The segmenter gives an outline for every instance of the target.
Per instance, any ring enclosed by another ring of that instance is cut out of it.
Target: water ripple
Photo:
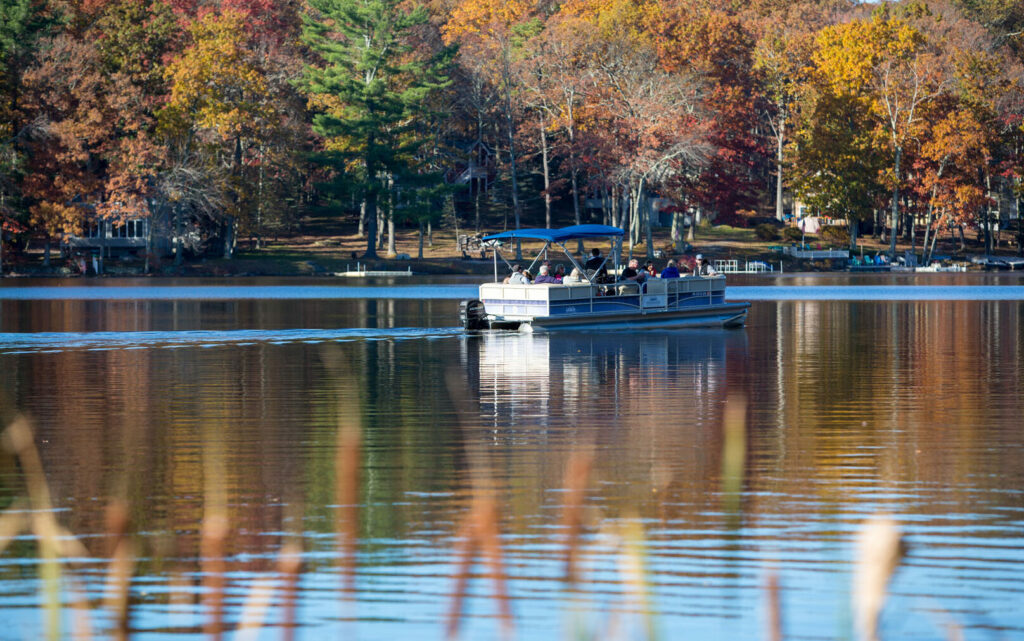
[[[375,328],[256,330],[241,330],[219,331],[210,330],[180,331],[95,332],[0,333],[0,353],[81,350],[99,350],[156,347],[167,348],[190,347],[207,347],[221,345],[240,345],[258,343],[342,342],[358,340],[389,340],[442,338],[463,335],[460,327],[438,328],[426,328],[408,327],[383,329]]]

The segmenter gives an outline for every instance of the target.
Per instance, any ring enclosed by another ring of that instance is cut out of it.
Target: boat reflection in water
[[[564,430],[568,439],[591,427],[602,426],[612,434],[631,428],[655,426],[703,425],[720,420],[722,405],[729,391],[728,361],[746,356],[747,333],[716,330],[672,331],[615,332],[544,334],[488,333],[466,340],[466,366],[479,400],[482,424],[492,426],[496,438],[552,438]]]

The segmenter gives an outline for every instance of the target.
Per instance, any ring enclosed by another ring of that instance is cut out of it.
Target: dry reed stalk
[[[282,594],[282,606],[283,610],[282,621],[283,630],[282,635],[283,641],[293,641],[297,624],[296,615],[297,589],[302,563],[302,550],[298,542],[291,542],[283,545],[279,558],[279,570],[283,577]]]
[[[487,573],[493,584],[493,595],[498,607],[502,638],[509,639],[514,637],[515,628],[500,537],[499,518],[496,503],[490,493],[474,497],[472,506],[456,536],[456,556],[457,560],[456,583],[446,621],[446,638],[455,640],[462,619],[465,599],[474,559],[477,553],[481,554],[486,565]]]
[[[621,530],[622,552],[619,557],[619,565],[628,596],[636,606],[637,611],[642,612],[648,640],[656,638],[656,618],[653,608],[650,586],[648,579],[645,542],[645,535],[639,518],[630,518],[623,523]]]
[[[171,623],[172,627],[184,627],[191,624],[196,614],[196,601],[191,582],[187,576],[185,570],[180,566],[172,571],[168,583],[168,602],[171,607],[172,619]]]
[[[854,570],[852,598],[857,637],[862,641],[878,641],[878,623],[887,594],[887,586],[906,552],[906,545],[894,520],[887,516],[875,516],[864,523],[857,538],[857,557]]]
[[[68,588],[70,596],[71,620],[71,637],[73,641],[91,641],[93,635],[91,621],[91,608],[87,597],[79,582],[69,575],[68,580]]]
[[[131,580],[134,570],[135,560],[134,545],[127,535],[129,523],[128,509],[123,501],[115,501],[108,507],[106,517],[108,536],[111,548],[109,555],[111,559],[107,578],[105,606],[111,613],[114,626],[112,637],[118,641],[125,641],[129,636],[130,601],[129,596]]]
[[[218,438],[212,425],[206,425],[204,429],[203,458],[204,490],[204,516],[201,528],[200,551],[203,593],[202,598],[206,615],[203,631],[212,641],[220,641],[224,631],[224,601],[226,565],[225,558],[225,542],[229,532],[226,483],[224,477],[225,464],[222,441]]]
[[[255,641],[259,638],[267,612],[274,596],[274,580],[268,577],[264,577],[254,582],[248,593],[244,602],[239,625],[234,636],[234,641]]]
[[[489,495],[480,502],[476,525],[483,553],[487,563],[488,571],[494,585],[494,596],[498,605],[503,638],[511,640],[514,636],[514,625],[504,560],[500,537],[499,519],[496,501]]]
[[[281,599],[283,612],[282,619],[283,639],[293,639],[296,626],[295,608],[298,577],[301,567],[301,547],[293,541],[282,546],[278,556],[278,568],[282,578]],[[266,577],[255,582],[249,591],[244,603],[239,625],[234,637],[235,641],[256,641],[260,636],[267,612],[274,599],[275,589],[273,579]]]
[[[575,585],[579,579],[577,567],[582,529],[585,493],[593,462],[593,453],[590,448],[584,451],[578,450],[572,452],[567,463],[565,482],[566,492],[562,515],[562,527],[566,534],[566,548],[565,581],[571,585]]]
[[[730,395],[726,403],[724,415],[724,437],[722,459],[722,492],[728,507],[739,508],[739,499],[743,486],[746,457],[747,438],[746,419],[746,398],[741,395]]]
[[[202,568],[203,600],[207,617],[202,631],[213,641],[219,641],[222,637],[224,629],[224,597],[226,564],[224,558],[224,545],[229,529],[227,519],[223,514],[214,514],[204,519],[200,545],[201,564]]]
[[[771,571],[767,577],[765,586],[766,600],[766,638],[770,641],[783,641],[783,628],[780,589],[778,575],[777,571]]]
[[[336,454],[336,498],[338,506],[336,520],[337,543],[340,555],[339,560],[344,593],[351,595],[355,594],[356,562],[359,528],[359,493],[361,458],[361,430],[358,425],[345,422],[339,426],[338,442]]]
[[[454,368],[449,368],[445,374],[447,389],[456,411],[457,420],[464,439],[463,443],[469,467],[471,506],[456,537],[457,574],[455,586],[446,624],[447,638],[456,638],[461,620],[468,582],[475,553],[481,551],[494,587],[494,597],[497,602],[503,638],[511,638],[514,634],[514,621],[511,608],[500,536],[500,520],[496,499],[497,491],[491,472],[490,452],[472,436],[473,429],[464,417],[472,415],[472,404],[465,393],[462,377]]]
[[[457,561],[455,576],[456,580],[445,624],[447,639],[456,639],[462,615],[473,560],[477,546],[477,541],[471,520],[467,518],[456,535],[455,550]]]
[[[9,507],[2,513],[0,513],[0,554],[2,554],[8,545],[29,526],[29,519],[27,513],[29,505],[24,499],[15,499]]]
[[[53,515],[51,497],[39,454],[35,446],[31,429],[24,417],[18,417],[3,433],[4,446],[18,458],[25,479],[31,507],[30,526],[39,543],[41,562],[40,572],[46,622],[47,637],[54,640],[61,638],[61,618],[60,585],[61,578],[60,555],[62,548],[60,540],[62,532]]]

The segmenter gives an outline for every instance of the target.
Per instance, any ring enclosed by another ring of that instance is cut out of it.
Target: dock
[[[346,265],[346,271],[340,272],[335,272],[333,276],[342,277],[411,277],[413,274],[411,270],[411,265],[405,270],[368,270],[365,265],[357,262],[355,270],[351,270],[349,265]]]

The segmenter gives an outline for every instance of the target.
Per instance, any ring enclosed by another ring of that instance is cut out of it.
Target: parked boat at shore
[[[545,331],[561,329],[618,329],[696,327],[743,327],[750,304],[746,302],[725,302],[725,276],[665,278],[651,277],[642,282],[621,278],[617,258],[620,254],[623,229],[601,225],[579,225],[558,229],[521,229],[488,236],[483,239],[493,249],[495,269],[494,282],[480,285],[478,300],[463,301],[461,311],[463,325],[467,330],[504,329],[527,331]],[[500,244],[519,240],[543,241],[544,245],[528,269],[538,264],[552,246],[560,247],[568,260],[583,276],[582,282],[514,284],[501,282],[498,277],[498,259],[512,267],[500,253]],[[582,239],[608,240],[611,244],[610,263],[588,271],[564,245],[568,242]],[[598,277],[602,270],[607,270],[608,277]]]

